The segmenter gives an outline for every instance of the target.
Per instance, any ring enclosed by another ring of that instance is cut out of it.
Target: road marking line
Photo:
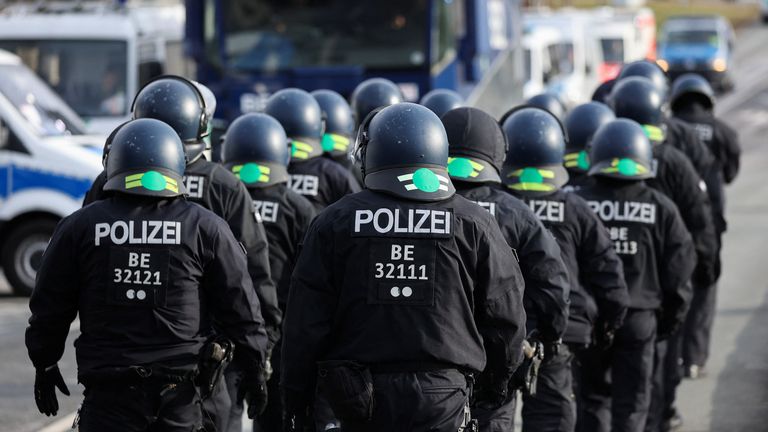
[[[63,432],[72,430],[72,425],[78,412],[74,412],[62,418],[39,430],[38,432]]]

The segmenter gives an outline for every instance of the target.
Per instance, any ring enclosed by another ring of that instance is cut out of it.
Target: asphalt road
[[[685,421],[683,432],[754,432],[768,430],[768,356],[768,286],[766,252],[768,248],[768,78],[768,27],[755,26],[740,33],[737,43],[736,90],[718,101],[719,114],[740,132],[743,149],[742,171],[735,183],[728,188],[728,211],[729,229],[725,237],[724,272],[721,280],[711,359],[708,364],[708,377],[694,381],[685,380],[678,393],[678,404]],[[10,297],[4,281],[0,276],[0,426],[6,432],[61,431],[66,430],[67,419],[61,419],[77,410],[83,388],[77,384],[72,343],[78,331],[78,323],[73,324],[65,354],[59,366],[74,397],[60,397],[61,413],[55,418],[47,418],[37,413],[32,396],[34,372],[26,357],[24,334],[28,312],[26,299]]]

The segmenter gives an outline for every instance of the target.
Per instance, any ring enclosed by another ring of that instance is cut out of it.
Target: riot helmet
[[[589,175],[600,176],[625,180],[641,180],[653,177],[652,166],[653,157],[651,144],[642,127],[634,121],[626,119],[617,119],[601,127],[593,137],[589,152],[591,164]]]
[[[480,109],[467,107],[461,107],[450,110],[440,118],[445,128],[449,144],[448,172],[453,180],[479,183],[501,183],[500,173],[506,154],[506,139],[497,121],[491,116]]]
[[[614,86],[615,86],[617,79],[611,79],[600,84],[596,89],[592,95],[591,100],[596,102],[600,102],[610,106],[610,95]]]
[[[666,73],[654,62],[646,60],[639,60],[627,64],[623,66],[618,77],[618,81],[631,77],[642,77],[651,81],[654,86],[664,99],[666,99],[669,88],[668,79]]]
[[[464,100],[457,92],[446,89],[436,89],[429,92],[422,97],[419,104],[425,106],[435,113],[438,117],[442,117],[446,113],[452,109],[464,106]]]
[[[708,81],[700,75],[691,73],[682,75],[676,79],[673,83],[670,97],[672,110],[676,112],[684,108],[687,104],[698,103],[707,110],[712,110],[715,104],[715,93]]]
[[[565,125],[568,137],[568,143],[564,160],[564,164],[567,169],[578,172],[586,172],[589,167],[589,161],[587,148],[595,132],[603,125],[615,119],[613,111],[607,105],[597,102],[590,102],[576,107],[566,116]]]
[[[293,161],[303,161],[322,155],[321,141],[324,131],[324,125],[321,108],[313,96],[304,90],[293,88],[287,88],[274,93],[267,101],[264,112],[278,120],[284,129],[287,136],[292,142],[292,149],[291,156]]]
[[[222,145],[222,163],[249,188],[262,188],[289,181],[287,168],[290,158],[290,143],[281,124],[271,116],[261,113],[250,113],[238,117],[229,127],[224,137]]]
[[[528,99],[525,104],[526,106],[539,108],[547,111],[556,117],[558,121],[562,121],[566,112],[565,106],[563,104],[555,95],[547,93],[543,93],[534,96]]]
[[[447,169],[448,151],[448,142],[445,130],[439,118],[431,111],[423,106],[411,103],[399,103],[390,106],[376,109],[368,115],[360,127],[357,140],[355,154],[360,162],[364,183],[367,188],[410,200],[431,202],[445,200],[454,195],[455,189],[450,180]]]
[[[145,85],[138,93],[133,101],[132,110],[134,119],[150,118],[162,121],[172,127],[177,133],[183,143],[188,162],[191,163],[198,159],[206,148],[205,140],[209,133],[209,118],[204,96],[194,83],[182,77],[171,75],[164,75],[156,78]]]
[[[321,143],[322,148],[324,152],[333,156],[346,156],[350,151],[355,128],[355,123],[351,108],[345,99],[338,93],[334,91],[324,89],[314,91],[310,94],[317,100],[325,119],[325,131]]]
[[[569,176],[563,165],[566,145],[565,131],[558,119],[548,111],[536,107],[522,106],[512,110],[503,117],[502,128],[508,142],[508,150],[502,171],[502,181],[510,190],[531,195],[547,195],[557,190],[567,183]]]
[[[382,78],[372,78],[362,82],[356,87],[351,96],[350,101],[352,109],[355,114],[357,123],[360,125],[370,112],[379,107],[391,105],[405,101],[398,86],[392,81]]]
[[[641,124],[651,142],[660,143],[665,139],[664,106],[663,96],[649,79],[638,77],[631,77],[620,80],[614,88],[611,98],[616,117],[629,119]]]
[[[106,191],[112,191],[129,194],[159,197],[175,197],[185,193],[183,178],[186,165],[184,148],[176,131],[168,125],[156,119],[136,119],[123,124],[113,138],[106,170],[107,180],[103,188]]]

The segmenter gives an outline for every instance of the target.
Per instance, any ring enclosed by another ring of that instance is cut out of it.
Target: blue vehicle
[[[217,116],[229,121],[244,112],[258,110],[270,94],[284,87],[298,87],[309,91],[326,87],[348,96],[359,82],[372,77],[384,77],[398,83],[406,98],[414,101],[432,89],[445,88],[459,91],[471,104],[499,115],[522,99],[523,72],[520,48],[519,7],[516,0],[315,0],[311,2],[291,0],[186,0],[186,52],[197,64],[197,80],[211,88],[219,99]]]
[[[669,74],[671,81],[682,74],[691,73],[698,73],[707,79],[715,89],[722,91],[730,90],[733,86],[733,82],[730,70],[732,65],[732,60],[734,45],[734,32],[729,22],[721,16],[682,16],[669,19],[662,28],[657,63]]]

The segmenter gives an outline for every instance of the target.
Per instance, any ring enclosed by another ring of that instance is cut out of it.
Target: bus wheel
[[[2,264],[4,273],[14,294],[20,296],[30,296],[34,288],[37,271],[42,263],[42,257],[57,224],[54,220],[46,219],[34,219],[14,227],[6,239],[2,252]]]

